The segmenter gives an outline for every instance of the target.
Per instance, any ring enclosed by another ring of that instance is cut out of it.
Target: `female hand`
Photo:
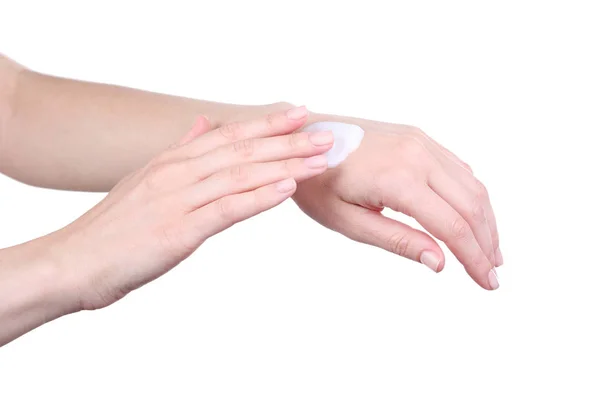
[[[473,174],[471,168],[456,156],[415,127],[336,116],[324,116],[316,114],[311,122],[326,120],[360,125],[366,134],[359,148],[337,167],[318,177],[300,184],[294,198],[303,211],[322,224],[355,240],[377,246],[426,265],[436,272],[443,270],[445,260],[443,251],[430,235],[382,215],[381,211],[387,207],[412,217],[433,236],[443,242],[464,266],[469,275],[484,289],[495,289],[499,286],[494,268],[503,263],[495,217],[486,188]]]
[[[293,132],[305,123],[307,113],[305,107],[301,107],[248,122],[230,124],[206,133],[207,121],[203,119],[178,143],[153,159],[147,166],[123,179],[102,202],[72,224],[50,236],[53,262],[60,267],[67,287],[77,289],[70,294],[79,309],[95,309],[107,306],[135,289],[167,272],[191,254],[208,238],[238,222],[271,208],[282,202],[294,193],[297,182],[323,173],[327,167],[325,152],[332,147],[333,137],[330,132],[310,134]]]

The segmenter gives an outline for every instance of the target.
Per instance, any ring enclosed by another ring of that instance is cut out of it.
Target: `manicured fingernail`
[[[494,290],[495,290],[499,288],[499,284],[497,275],[494,267],[489,271],[488,276],[488,280],[490,287]]]
[[[302,107],[297,107],[289,110],[286,112],[286,116],[290,119],[295,120],[299,120],[307,116],[308,112],[305,106],[300,106]]]
[[[431,269],[432,270],[437,273],[440,262],[440,261],[438,257],[434,252],[428,251],[424,251],[423,253],[422,251],[420,258],[420,262]]]
[[[503,265],[503,257],[500,248],[498,248],[497,250],[496,248],[495,254],[496,266],[500,266]]]
[[[324,155],[318,155],[308,158],[307,157],[304,161],[305,165],[306,165],[311,168],[322,168],[326,166],[327,166],[327,157]]]
[[[319,146],[331,144],[333,141],[333,133],[331,132],[315,132],[309,134],[309,139],[312,144],[316,146]]]
[[[276,186],[277,191],[282,192],[280,193],[285,193],[289,192],[295,188],[296,186],[295,180],[293,178],[289,178],[284,180],[277,183]]]

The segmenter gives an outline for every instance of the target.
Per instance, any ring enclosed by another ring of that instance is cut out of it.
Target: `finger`
[[[184,220],[183,232],[192,233],[190,248],[195,248],[209,237],[214,235],[230,227],[235,224],[276,206],[291,196],[295,192],[296,183],[291,177],[281,181],[264,186],[248,192],[226,196],[216,200],[188,214]]]
[[[265,185],[289,178],[304,180],[325,172],[327,168],[327,159],[325,155],[318,155],[304,159],[294,159],[272,162],[240,165],[217,172],[201,182],[185,189],[184,199],[189,199],[187,206],[191,209],[199,208],[224,196],[250,191]]]
[[[353,226],[359,226],[358,230],[354,229],[343,233],[354,240],[384,249],[401,256],[426,265],[435,272],[439,272],[444,268],[445,260],[443,252],[435,240],[425,233],[395,220],[385,217],[379,212],[341,201],[336,208],[340,214],[351,220]]]
[[[469,188],[476,198],[479,198],[483,206],[488,223],[492,244],[494,250],[495,266],[499,266],[503,264],[503,258],[499,246],[499,236],[496,218],[494,213],[489,194],[485,186],[471,174],[464,173],[458,173],[463,184]]]
[[[430,148],[438,160],[455,175],[460,182],[482,198],[484,208],[492,241],[492,246],[494,250],[494,254],[495,266],[499,266],[503,264],[503,257],[499,247],[499,235],[495,215],[485,186],[474,177],[472,169],[469,165],[456,156],[456,155],[432,138],[424,134],[424,135],[430,142],[433,148]]]
[[[454,163],[440,160],[444,166],[448,169],[449,175],[452,174],[459,183],[468,190],[477,201],[481,203],[487,220],[488,229],[490,233],[494,255],[493,260],[495,266],[500,266],[503,262],[502,255],[499,248],[499,236],[495,214],[493,210],[488,192],[484,185],[478,180],[474,176],[471,172],[459,167]]]
[[[333,146],[333,134],[329,132],[318,132],[314,133],[294,133],[276,137],[247,139],[220,147],[200,157],[184,161],[188,165],[180,165],[181,171],[178,175],[189,180],[199,181],[204,179],[216,172],[236,165],[254,163],[283,160],[295,158],[304,158],[325,153]]]
[[[432,235],[445,243],[450,250],[464,266],[469,275],[482,287],[491,290],[498,289],[498,282],[492,265],[481,249],[468,223],[446,202],[428,187],[424,186],[423,188],[412,190],[410,198],[394,198],[389,201],[389,206],[397,211],[408,213],[413,217]],[[396,188],[395,193],[402,193],[401,188]]]
[[[182,146],[192,141],[198,137],[202,134],[208,132],[210,129],[210,124],[207,118],[203,116],[199,116],[191,130],[185,135],[183,136],[177,144],[177,146]]]
[[[467,221],[480,247],[491,263],[495,266],[495,249],[493,248],[492,239],[484,205],[485,201],[479,194],[474,193],[460,183],[448,174],[442,167],[433,170],[429,176],[429,187],[443,199]]]
[[[233,122],[222,126],[204,134],[180,149],[180,153],[183,158],[189,158],[196,157],[224,145],[251,138],[267,137],[281,135],[290,133],[298,129],[305,123],[308,112],[305,107],[297,107],[284,112],[270,114],[260,118],[244,122]]]
[[[499,236],[496,218],[494,213],[489,194],[485,186],[471,174],[467,174],[466,171],[458,174],[462,182],[474,195],[482,204],[487,220],[494,252],[495,266],[499,266],[503,264],[503,260],[499,245]]]

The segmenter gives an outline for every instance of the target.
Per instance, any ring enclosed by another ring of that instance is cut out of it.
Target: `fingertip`
[[[315,132],[308,132],[308,138],[312,145],[318,148],[331,148],[333,145],[335,140],[334,135],[332,131],[319,131]]]
[[[490,290],[495,290],[499,288],[499,283],[497,274],[495,268],[491,268],[488,273],[488,284],[490,288]]]
[[[195,122],[190,131],[185,135],[182,138],[179,142],[178,145],[182,146],[192,141],[204,133],[208,132],[210,129],[210,123],[207,117],[201,115],[197,117]]]
[[[311,169],[325,169],[327,166],[328,161],[326,155],[322,154],[320,154],[304,159],[304,164]]]
[[[496,267],[502,266],[504,262],[502,253],[500,249],[501,248],[497,248],[495,252],[495,255]]]
[[[209,130],[210,130],[211,126],[210,127],[210,122],[207,117],[203,115],[199,115],[196,120],[194,125],[193,130],[201,132],[205,132]]]
[[[419,260],[422,264],[426,266],[436,273],[440,272],[443,268],[442,259],[435,251],[429,250],[425,250],[420,254]]]
[[[487,272],[483,272],[477,276],[470,274],[472,278],[479,286],[488,291],[493,291],[498,289],[500,285],[499,284],[498,276],[495,267],[491,267],[485,270]]]
[[[445,258],[443,253],[440,249],[441,258],[439,266],[437,271],[438,273],[444,270],[445,266]]]
[[[287,118],[293,121],[300,121],[305,119],[308,115],[308,111],[306,107],[307,106],[300,106],[298,107],[294,107],[286,111],[286,114],[285,112]]]
[[[282,194],[291,195],[296,189],[297,185],[296,181],[292,178],[288,178],[281,181],[280,181],[275,184],[275,188],[278,192]]]

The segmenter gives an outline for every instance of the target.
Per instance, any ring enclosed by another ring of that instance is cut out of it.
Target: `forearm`
[[[124,87],[77,81],[44,75],[25,69],[16,74],[16,82],[10,84],[15,88],[11,97],[9,118],[5,118],[0,145],[0,172],[26,183],[37,186],[76,190],[107,191],[125,175],[143,165],[153,156],[167,147],[193,126],[196,118],[201,114],[208,119],[212,129],[232,120],[246,119],[288,107],[283,103],[260,106],[248,106],[224,104],[153,93]]]
[[[0,346],[47,322],[77,310],[77,304],[69,296],[66,283],[69,277],[61,273],[59,266],[52,262],[51,258],[44,250],[44,242],[49,239],[46,237],[13,247],[0,250]]]

